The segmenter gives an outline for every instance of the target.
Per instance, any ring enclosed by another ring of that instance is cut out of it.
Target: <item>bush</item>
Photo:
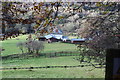
[[[85,59],[87,59],[87,62],[92,64],[93,63],[92,61],[93,59],[95,63],[96,62],[100,64],[101,66],[102,67],[105,63],[106,62],[105,59],[106,61],[105,55],[106,55],[105,51],[96,50],[89,48],[84,45],[79,45],[78,48],[80,52],[79,58],[77,60],[81,61],[80,62],[80,63],[86,61]]]

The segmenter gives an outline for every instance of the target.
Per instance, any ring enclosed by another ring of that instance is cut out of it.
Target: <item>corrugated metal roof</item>
[[[62,39],[63,35],[59,34],[48,34],[50,35],[46,35],[45,38],[48,39],[53,37],[54,38],[58,39]]]
[[[45,38],[48,39],[53,37],[54,36],[48,35],[46,35]]]
[[[85,41],[85,39],[83,37],[82,39],[80,38],[76,39],[78,38],[73,38],[75,39],[71,39],[71,41]]]

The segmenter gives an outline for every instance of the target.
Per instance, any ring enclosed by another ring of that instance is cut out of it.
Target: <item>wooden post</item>
[[[55,58],[57,55],[55,51],[55,53]]]

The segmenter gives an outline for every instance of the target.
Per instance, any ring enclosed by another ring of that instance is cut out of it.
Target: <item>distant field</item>
[[[24,36],[20,36],[16,38],[10,39],[3,41],[2,42],[2,47],[6,50],[2,52],[2,56],[4,56],[12,54],[20,54],[21,53],[20,49],[15,45],[19,42],[24,42],[26,38],[28,35],[22,35]],[[54,43],[49,43],[45,42],[44,45],[45,45],[45,49],[41,52],[44,53],[54,52],[65,51],[77,51],[76,45],[73,44],[63,43],[58,42]]]
[[[2,41],[2,47],[6,50],[4,51],[3,51],[1,55],[4,56],[12,54],[22,53],[21,52],[17,46],[16,48],[16,43],[20,42],[24,42],[26,38],[28,35],[21,35],[23,36],[19,36],[19,37],[6,40]],[[18,41],[18,39],[19,39],[19,40]]]
[[[76,36],[69,36],[69,39],[76,38],[78,37]]]

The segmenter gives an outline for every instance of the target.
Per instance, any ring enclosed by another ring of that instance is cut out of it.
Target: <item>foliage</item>
[[[88,49],[92,49],[96,51],[95,52],[94,57],[96,61],[98,58],[98,62],[102,63],[101,62],[104,64],[105,62],[105,58],[106,52],[105,54],[106,49],[113,48],[120,48],[120,38],[119,34],[120,34],[119,22],[120,18],[119,16],[118,5],[120,4],[115,3],[113,4],[112,5],[114,6],[114,10],[111,11],[112,6],[110,9],[107,6],[106,8],[104,3],[104,7],[102,6],[98,9],[102,8],[104,12],[105,11],[107,10],[109,13],[103,15],[103,14],[99,17],[91,17],[85,18],[87,19],[83,21],[81,26],[83,26],[79,29],[78,33],[79,33],[81,37],[86,38],[86,40],[85,44],[82,45],[85,45]],[[110,5],[111,5],[111,3],[107,3],[109,4],[105,4],[109,6]],[[85,55],[85,53],[87,52],[83,53],[84,57]],[[81,46],[78,47],[81,48]],[[89,54],[92,55],[92,54],[93,53]]]
[[[78,58],[76,59],[80,61],[80,63],[84,62],[85,61],[92,64],[94,68],[95,66],[95,68],[97,67],[93,64],[92,60],[95,62],[99,63],[101,66],[99,67],[103,67],[104,66],[106,61],[106,56],[105,58],[106,54],[105,51],[100,51],[100,52],[95,50],[91,48],[86,47],[88,46],[83,45],[79,45],[78,48],[80,52],[80,54]]]
[[[86,43],[82,45],[85,45],[89,50],[90,51],[84,50],[83,54],[84,57],[86,53],[88,57],[87,51],[88,52],[89,52],[92,57],[93,50],[94,52],[94,58],[101,60],[101,61],[97,61],[101,63],[102,61],[102,59],[104,64],[105,60],[105,50],[109,48],[120,48],[120,36],[119,38],[120,31],[120,27],[119,29],[120,23],[119,25],[120,18],[119,16],[120,12],[119,7],[120,3],[108,2],[110,3],[99,2],[93,3],[89,2],[85,3],[80,2],[72,3],[53,2],[47,3],[40,2],[38,3],[35,2],[30,4],[30,5],[26,3],[9,3],[5,2],[7,3],[3,3],[3,10],[2,8],[3,13],[3,17],[2,21],[3,21],[2,31],[4,31],[4,28],[8,26],[8,28],[12,27],[16,27],[14,26],[19,23],[24,24],[28,24],[35,23],[34,29],[36,33],[40,33],[40,35],[43,35],[44,33],[48,33],[54,30],[53,24],[55,24],[55,22],[59,22],[62,18],[63,22],[63,25],[67,23],[65,22],[72,23],[66,26],[66,25],[62,28],[69,32],[78,28],[80,28],[77,30],[80,37],[86,38]],[[26,48],[31,48],[30,46],[33,44],[28,44],[31,45]],[[36,44],[36,43],[37,42],[33,43]],[[81,48],[81,47],[82,46],[78,47]],[[35,49],[30,49],[33,50]]]
[[[44,2],[36,3],[37,2],[32,3],[16,2],[3,2],[2,5],[3,8],[2,9],[3,15],[2,13],[3,18],[0,20],[4,21],[2,22],[4,26],[2,26],[3,31],[2,29],[3,34],[5,31],[6,26],[8,28],[17,26],[15,25],[17,24],[21,24],[25,25],[26,24],[30,24],[35,23],[36,25],[35,24],[34,28],[37,34],[38,32],[42,34],[45,33],[47,33],[47,31],[45,30],[48,25],[52,26],[52,23],[53,25],[55,19],[60,17],[57,17],[58,12],[59,2],[43,3]],[[32,27],[31,25],[30,27]]]

